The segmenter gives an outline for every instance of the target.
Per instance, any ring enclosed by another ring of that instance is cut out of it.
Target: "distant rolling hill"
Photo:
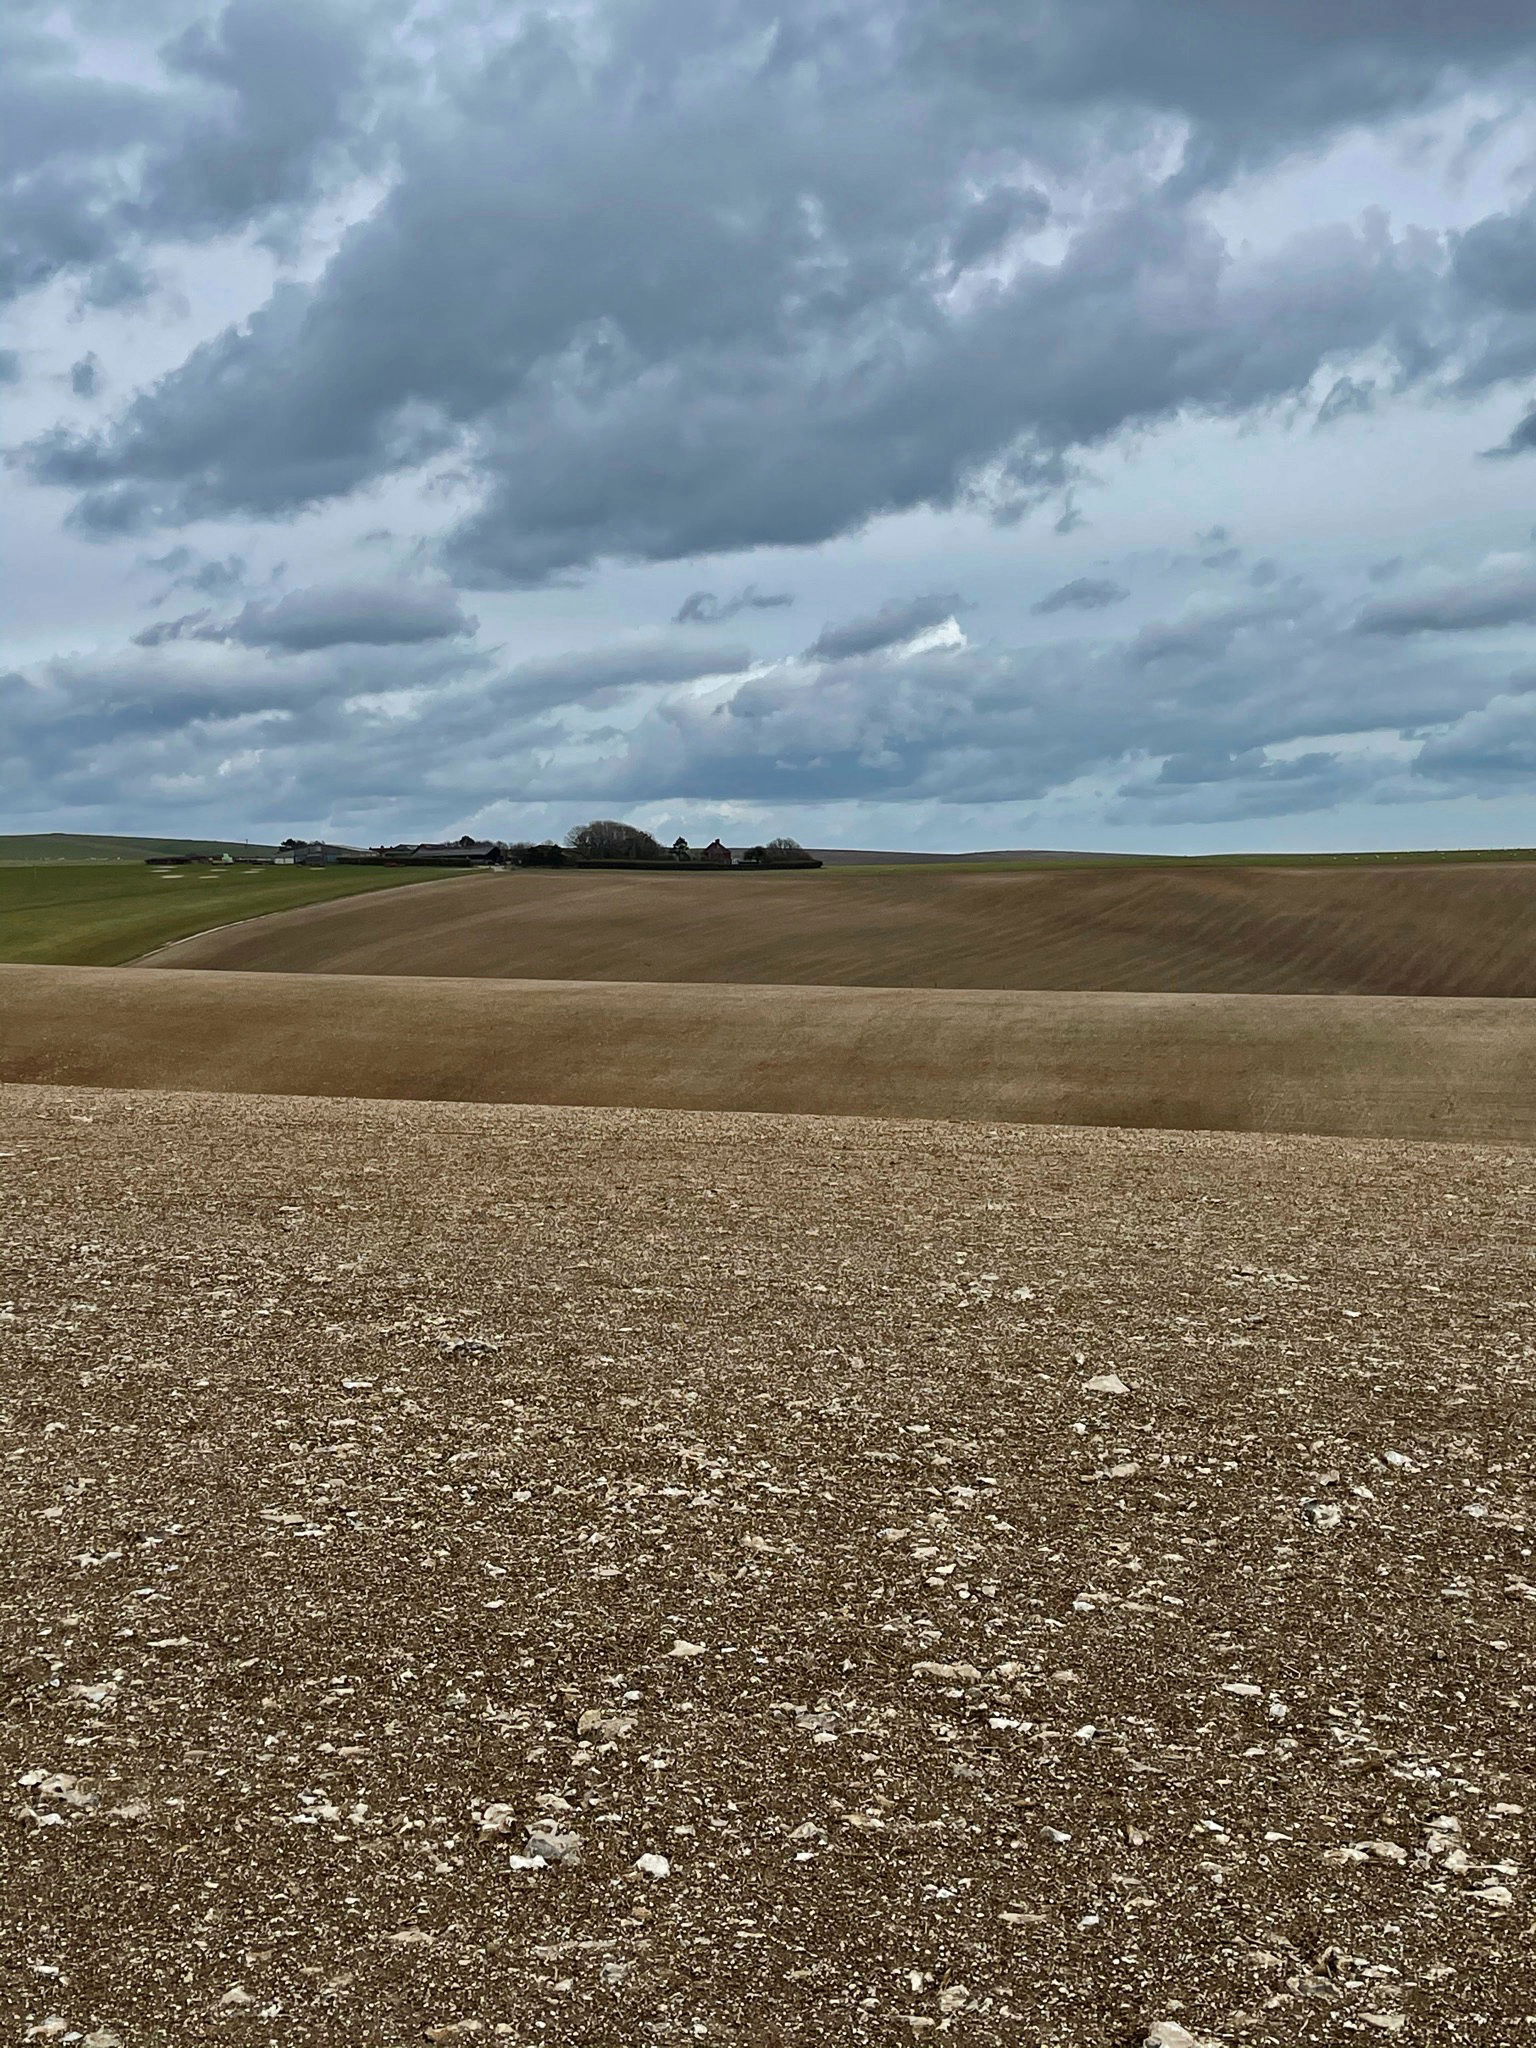
[[[74,863],[140,861],[159,853],[216,854],[229,853],[232,857],[269,856],[277,850],[274,846],[256,842],[174,838],[167,836],[52,834],[0,834],[0,863]]]
[[[1073,865],[980,869],[919,864],[889,869],[674,875],[517,870],[322,905],[203,934],[146,957],[158,965],[263,971],[654,983],[838,984],[868,987],[1215,993],[1536,996],[1536,862],[1385,864],[1380,866]]]
[[[1146,860],[1142,855],[1034,849],[1011,849],[964,852],[930,852],[836,848],[806,849],[829,866],[985,863],[1132,862]]]

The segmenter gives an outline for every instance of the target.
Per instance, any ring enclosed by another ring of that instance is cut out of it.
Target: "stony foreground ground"
[[[1534,2010],[1531,1473],[1534,1153],[1341,1141],[14,1089],[0,1091],[5,1517],[1,1999],[6,2038],[114,2043],[846,2043],[1109,2044],[1190,2038],[1236,2044],[1521,2041]]]

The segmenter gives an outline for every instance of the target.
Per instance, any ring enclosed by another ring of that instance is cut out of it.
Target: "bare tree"
[[[800,843],[791,837],[781,836],[769,840],[763,850],[764,856],[769,862],[782,861],[803,861],[809,858]]]

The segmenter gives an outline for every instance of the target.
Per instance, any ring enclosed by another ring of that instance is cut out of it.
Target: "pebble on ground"
[[[10,1088],[0,1092],[0,1327],[6,1455],[0,1892],[13,1933],[0,1964],[6,2038],[124,2048],[170,2043],[864,2044],[939,2039],[995,2048],[1512,2042],[1536,2006],[1533,1947],[1532,1151],[1335,1140]]]

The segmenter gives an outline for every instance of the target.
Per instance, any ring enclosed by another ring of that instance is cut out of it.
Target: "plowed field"
[[[1514,999],[1288,997],[446,979],[0,966],[0,1080],[261,1093],[873,1115],[1536,1142],[1536,1004]]]
[[[959,873],[915,866],[891,873],[644,875],[515,871],[319,906],[187,940],[152,957],[156,964],[270,971],[583,980],[1182,992],[1536,996],[1536,862],[1360,868],[1121,868]]]
[[[356,2048],[426,2042],[846,2048],[946,2037],[974,2048],[1109,2048],[1149,2039],[1267,2048],[1388,2040],[1510,2048],[1536,2006],[1530,1930],[1536,1857],[1532,1153],[1313,1140],[0,1089],[3,1664],[0,2019],[9,2040]]]

